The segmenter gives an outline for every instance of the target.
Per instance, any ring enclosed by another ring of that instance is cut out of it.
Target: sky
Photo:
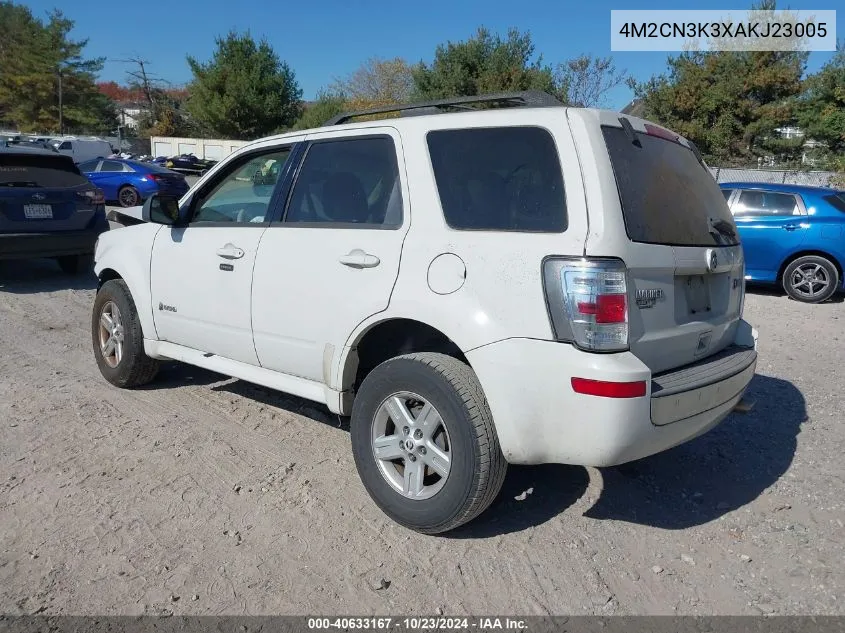
[[[185,59],[188,54],[202,61],[209,60],[215,47],[215,38],[232,30],[249,31],[257,40],[265,36],[280,57],[293,68],[306,100],[315,98],[320,88],[352,72],[370,57],[402,57],[411,62],[430,61],[439,42],[466,40],[481,26],[504,35],[509,27],[529,32],[544,62],[553,65],[579,55],[612,56],[618,69],[625,69],[640,81],[665,71],[668,52],[611,52],[610,47],[610,9],[745,9],[750,1],[692,1],[685,5],[667,0],[642,0],[636,3],[601,0],[492,0],[464,2],[441,0],[410,1],[336,0],[305,1],[263,0],[175,0],[153,3],[136,2],[104,3],[100,0],[24,0],[36,16],[43,18],[50,9],[59,8],[75,23],[73,38],[89,40],[86,56],[108,58],[100,79],[125,83],[126,72],[136,67],[119,60],[137,56],[148,61],[148,73],[177,85],[189,82],[192,75]],[[839,8],[837,30],[840,39],[845,39],[845,12],[839,0],[791,0],[778,8],[817,10]],[[607,95],[605,106],[621,110],[633,97],[628,87],[619,87]],[[816,52],[809,55],[808,72],[818,70],[833,54]]]

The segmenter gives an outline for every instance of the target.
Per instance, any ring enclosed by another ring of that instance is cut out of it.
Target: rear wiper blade
[[[730,223],[724,220],[720,219],[708,218],[708,222],[712,233],[714,231],[717,233],[732,238],[736,238],[736,232]]]

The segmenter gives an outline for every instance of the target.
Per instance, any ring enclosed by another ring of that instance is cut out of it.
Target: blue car
[[[780,284],[788,295],[797,301],[815,303],[827,300],[836,292],[843,289],[845,258],[845,192],[828,188],[760,183],[735,182],[719,184],[738,228],[745,255],[747,281],[768,284]]]
[[[123,159],[99,158],[78,165],[80,169],[92,183],[103,191],[107,200],[116,201],[123,207],[132,207],[142,204],[143,200],[154,194],[164,194],[170,196],[180,197],[188,191],[189,187],[183,175],[155,164]]]

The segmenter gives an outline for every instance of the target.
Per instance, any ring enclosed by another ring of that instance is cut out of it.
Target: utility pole
[[[62,83],[63,76],[62,69],[60,66],[58,69],[58,96],[59,118],[59,136],[63,136],[63,87]]]

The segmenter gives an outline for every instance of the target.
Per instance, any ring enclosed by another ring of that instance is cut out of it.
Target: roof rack
[[[396,112],[409,113],[404,115],[440,113],[445,110],[472,110],[471,104],[491,103],[511,107],[538,107],[559,106],[563,105],[560,101],[550,94],[540,91],[523,91],[510,93],[499,93],[475,96],[453,98],[408,104],[396,105],[342,113],[326,121],[323,125],[328,126],[343,124],[355,117]],[[423,112],[413,112],[416,110],[426,110]]]

